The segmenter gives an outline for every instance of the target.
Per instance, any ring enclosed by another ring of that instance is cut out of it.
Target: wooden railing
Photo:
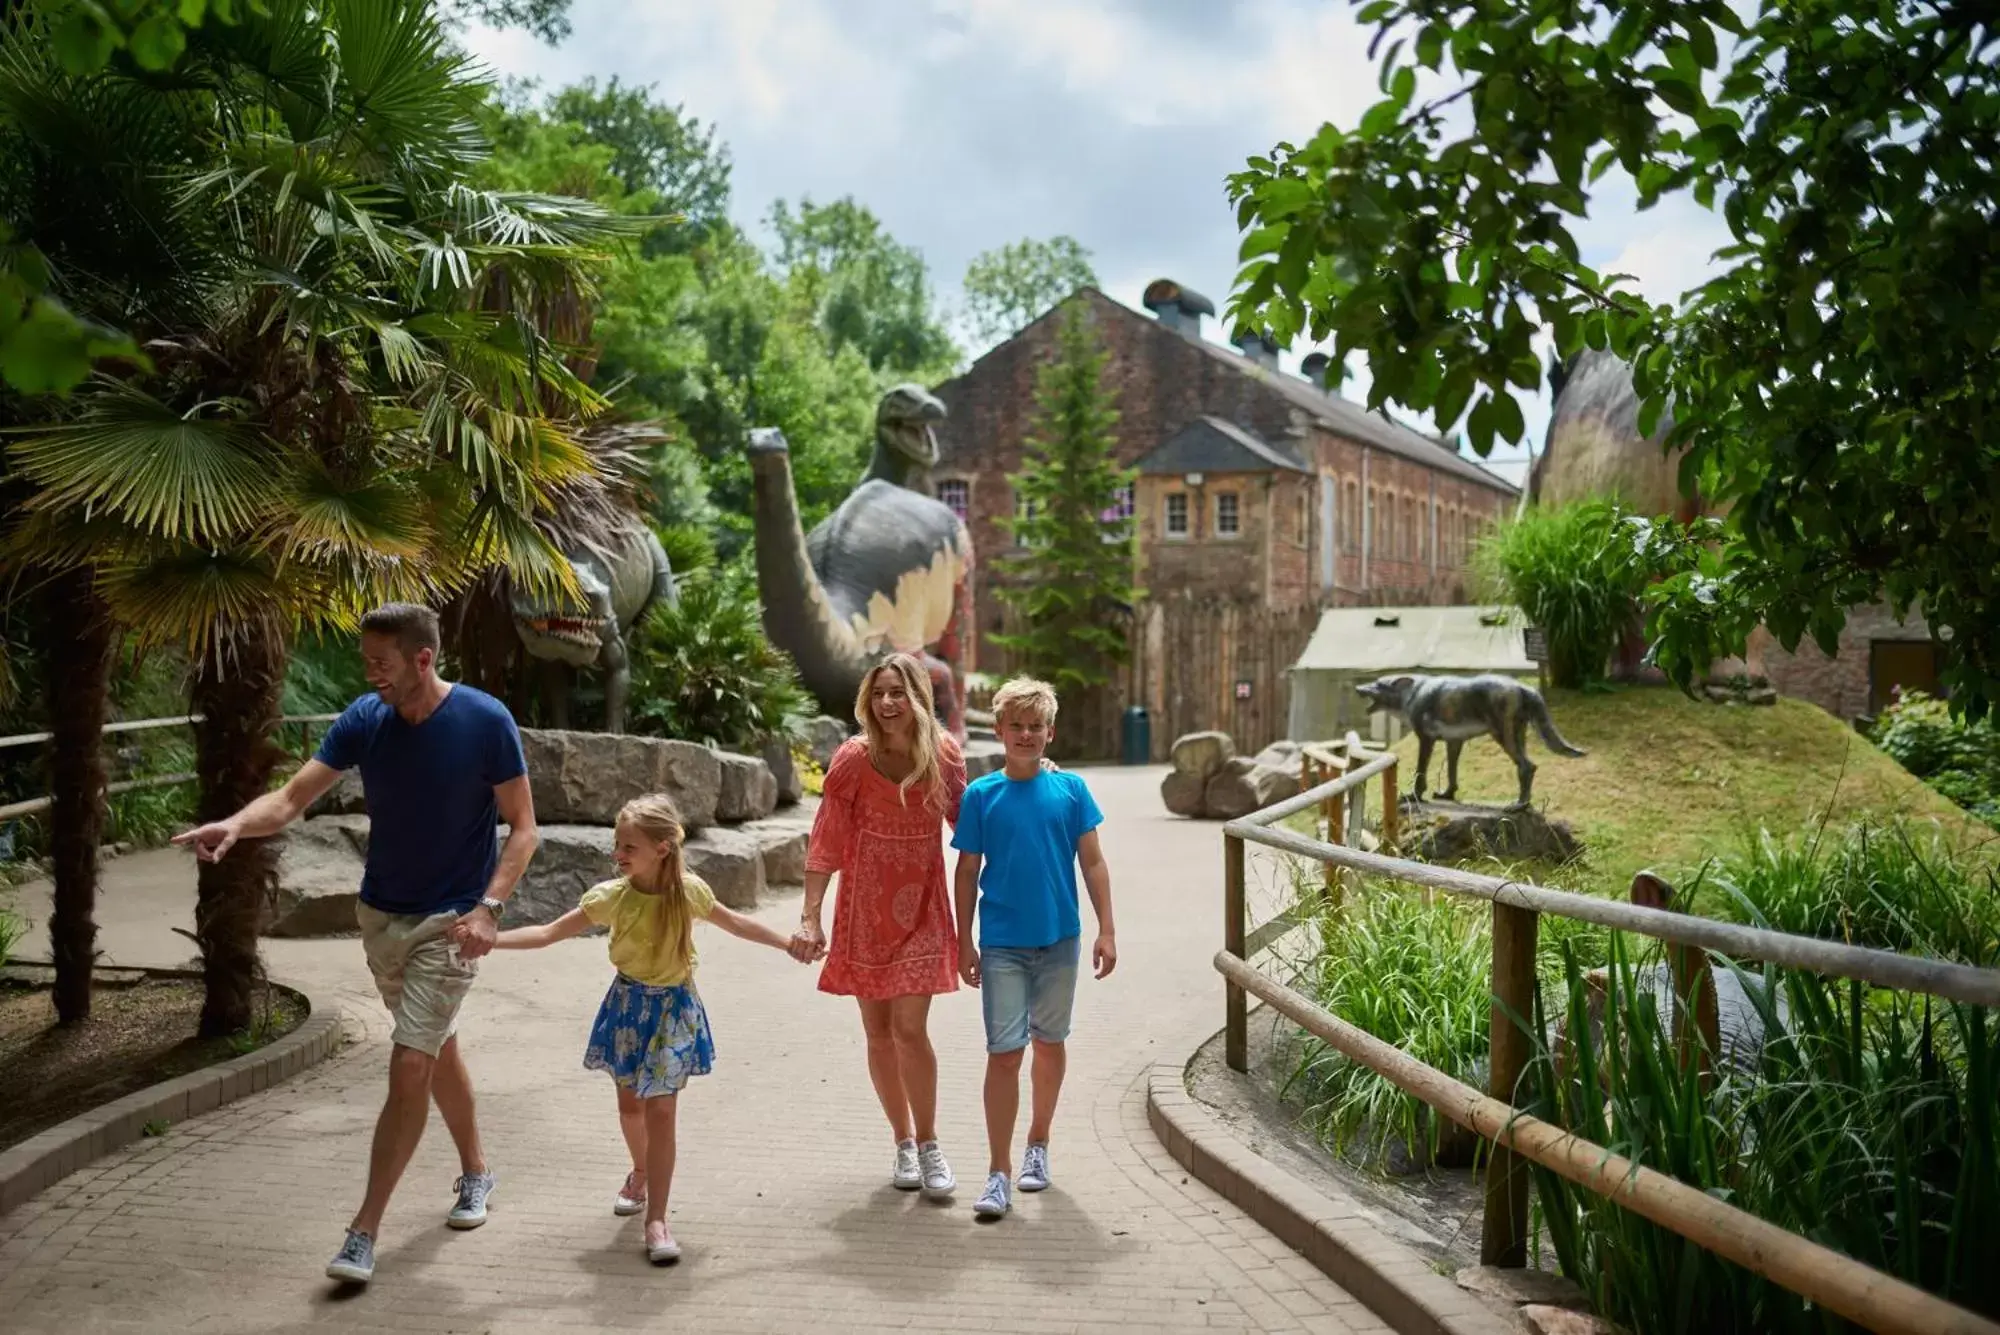
[[[1369,754],[1352,733],[1343,744],[1307,746],[1302,763],[1302,793],[1224,826],[1225,944],[1213,961],[1225,981],[1225,1060],[1237,1072],[1248,1071],[1248,996],[1254,996],[1337,1051],[1490,1142],[1481,1241],[1482,1263],[1510,1268],[1526,1265],[1530,1163],[1541,1166],[1868,1329],[1896,1335],[2000,1335],[2000,1325],[1757,1217],[1510,1105],[1533,1050],[1528,1032],[1513,1018],[1533,1016],[1539,915],[1547,913],[1651,937],[1673,946],[1676,1004],[1698,1010],[1708,951],[1989,1007],[2000,1006],[2000,972],[1722,922],[1641,904],[1621,903],[1394,857],[1396,758],[1393,752]],[[1289,912],[1253,930],[1245,919],[1245,842],[1320,862],[1336,895],[1354,878],[1379,877],[1492,904],[1492,991],[1488,1089],[1482,1093],[1343,1021],[1248,963],[1262,948],[1295,924]],[[1382,776],[1383,853],[1371,853],[1341,844],[1350,808],[1365,801],[1367,782]],[[1279,822],[1315,806],[1327,821],[1327,840],[1276,828]]]
[[[123,721],[106,724],[100,735],[155,730],[172,727],[192,726],[203,721],[201,714],[184,716]],[[107,783],[105,790],[107,796],[135,790],[195,781],[198,776],[191,772],[175,772]],[[311,727],[332,722],[338,714],[283,716],[271,724],[278,729],[296,725],[301,727],[302,749],[310,745]],[[0,820],[9,820],[47,810],[53,799],[45,795],[0,806]],[[0,737],[0,749],[45,744],[53,740],[54,733],[44,731]]]

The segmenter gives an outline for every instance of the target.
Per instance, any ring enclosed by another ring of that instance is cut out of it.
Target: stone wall
[[[1883,702],[1871,703],[1871,646],[1877,642],[1929,643],[1929,625],[1917,614],[1900,624],[1884,603],[1852,609],[1838,643],[1838,655],[1830,658],[1808,639],[1802,640],[1796,651],[1787,653],[1762,626],[1753,633],[1745,659],[1751,671],[1766,676],[1781,695],[1806,700],[1847,721],[1869,714]]]

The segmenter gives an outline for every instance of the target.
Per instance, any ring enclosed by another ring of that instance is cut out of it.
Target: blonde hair
[[[1027,713],[1036,721],[1052,726],[1058,713],[1058,700],[1054,688],[1044,681],[1025,677],[1018,677],[1008,681],[998,688],[992,698],[992,710],[996,723],[1002,720],[1011,712],[1019,711]]]
[[[683,959],[693,959],[692,916],[685,891],[684,827],[673,800],[666,793],[651,793],[630,800],[616,813],[615,828],[631,830],[654,842],[669,847],[655,885],[635,887],[658,895],[666,919],[667,935]]]
[[[855,718],[863,729],[871,756],[880,756],[886,752],[886,736],[871,707],[871,698],[877,676],[892,671],[901,681],[916,713],[912,735],[912,754],[916,765],[898,785],[899,796],[906,806],[908,789],[920,784],[926,801],[942,811],[946,805],[945,784],[941,758],[943,731],[937,719],[928,670],[912,655],[897,652],[870,669],[862,678],[856,697]]]

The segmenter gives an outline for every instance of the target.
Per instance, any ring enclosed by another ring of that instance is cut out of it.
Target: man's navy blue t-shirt
[[[518,727],[506,707],[488,694],[457,683],[424,722],[413,726],[373,693],[357,698],[328,729],[315,758],[335,770],[360,769],[371,829],[360,901],[385,913],[423,915],[469,911],[484,894],[497,862],[495,787],[527,773]]]

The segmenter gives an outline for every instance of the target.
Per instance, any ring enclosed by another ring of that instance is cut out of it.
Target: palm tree
[[[477,190],[465,183],[483,150],[471,126],[484,90],[418,0],[275,0],[234,26],[199,29],[170,78],[114,68],[79,80],[53,63],[33,12],[14,21],[0,65],[0,178],[22,165],[5,217],[43,249],[70,304],[139,332],[151,366],[91,382],[63,415],[19,436],[10,452],[13,472],[32,489],[5,541],[11,562],[86,578],[113,618],[144,643],[184,642],[191,658],[201,818],[223,816],[267,789],[280,753],[270,739],[292,636],[303,627],[351,631],[365,606],[394,598],[443,603],[492,566],[541,591],[570,591],[568,568],[535,521],[595,470],[575,431],[605,406],[566,366],[551,314],[587,300],[594,247],[629,226],[582,201]],[[200,869],[196,929],[208,976],[202,1033],[232,1033],[249,1025],[270,850],[248,850]]]

